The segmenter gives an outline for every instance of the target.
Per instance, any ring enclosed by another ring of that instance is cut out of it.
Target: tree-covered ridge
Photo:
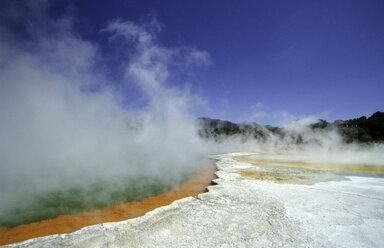
[[[324,121],[321,121],[323,126],[319,127],[317,124],[321,122],[319,122],[313,125],[313,128],[324,128],[328,126],[336,126],[346,142],[350,143],[353,142],[363,142],[361,143],[370,142],[384,142],[384,112],[380,112],[378,111],[368,118],[364,116],[357,118],[344,121],[336,121],[332,123],[328,123]]]
[[[244,141],[253,138],[262,141],[264,141],[273,136],[275,138],[289,138],[292,142],[299,143],[304,143],[302,135],[283,128],[267,125],[261,125],[254,122],[250,122],[234,123],[229,121],[206,118],[197,118],[200,125],[199,135],[204,138],[209,139],[214,139],[218,141],[234,135],[240,136]],[[308,126],[308,129],[316,132],[330,130],[337,130],[343,138],[345,142],[350,143],[354,142],[363,143],[384,142],[384,112],[380,112],[378,111],[368,118],[364,116],[358,118],[342,121],[344,120],[337,120],[331,123],[324,120],[320,120],[317,122]]]

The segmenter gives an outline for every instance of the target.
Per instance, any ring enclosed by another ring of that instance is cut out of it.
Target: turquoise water
[[[68,186],[30,195],[11,208],[0,214],[0,226],[13,227],[22,224],[26,224],[56,217],[60,215],[71,214],[103,208],[121,203],[132,201],[136,201],[150,196],[157,195],[170,190],[170,189],[196,174],[190,172],[183,175],[178,178],[171,179],[162,177],[146,176],[127,177],[121,178],[117,181],[112,181],[100,180],[94,183],[87,185]]]

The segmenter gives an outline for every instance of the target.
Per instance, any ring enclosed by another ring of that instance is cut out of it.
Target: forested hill
[[[285,137],[288,135],[292,136],[293,140],[298,143],[302,142],[300,134],[293,137],[293,135],[283,128],[267,125],[263,125],[253,122],[234,123],[229,121],[213,119],[203,117],[198,119],[200,126],[199,135],[204,138],[219,140],[232,135],[240,135],[245,139],[254,138],[260,140],[266,140],[271,134],[277,137]],[[384,112],[380,112],[378,111],[368,118],[365,116],[358,118],[347,120],[337,120],[331,123],[324,120],[320,120],[308,127],[314,131],[336,129],[347,143],[357,142],[360,143],[380,143],[384,142]]]
[[[351,142],[355,141],[362,142],[384,142],[384,112],[377,112],[368,118],[365,116],[359,117],[361,118],[352,119],[344,121],[336,121],[332,123],[323,123],[326,125],[336,125],[347,142]],[[312,128],[320,128],[322,127],[317,127],[315,123]]]

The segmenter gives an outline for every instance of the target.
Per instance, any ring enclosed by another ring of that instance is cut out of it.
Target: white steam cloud
[[[209,53],[192,48],[166,48],[157,43],[156,34],[161,31],[161,26],[155,18],[144,24],[114,20],[101,30],[100,35],[108,35],[111,43],[118,41],[123,49],[121,53],[126,59],[120,62],[119,66],[123,68],[122,83],[136,86],[146,101],[139,109],[130,109],[123,94],[119,92],[119,87],[112,83],[100,64],[102,60],[98,45],[83,39],[71,31],[71,19],[66,17],[58,20],[51,20],[40,15],[37,21],[46,23],[43,27],[32,24],[26,28],[29,39],[23,41],[4,26],[0,28],[0,111],[1,115],[0,142],[0,211],[37,192],[73,185],[85,185],[99,179],[112,180],[123,175],[155,175],[172,179],[188,169],[203,165],[206,161],[206,153],[197,134],[195,118],[190,114],[192,108],[203,101],[191,93],[188,87],[173,86],[170,82],[174,72],[173,66],[178,66],[190,69],[210,63]],[[135,97],[127,101],[136,101]]]

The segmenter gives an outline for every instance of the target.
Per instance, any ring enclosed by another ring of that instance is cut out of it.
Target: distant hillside
[[[244,140],[252,138],[262,141],[264,141],[270,137],[284,138],[288,136],[293,141],[297,143],[302,143],[302,138],[300,134],[293,134],[285,129],[268,125],[262,125],[252,122],[235,123],[228,121],[203,117],[197,119],[200,126],[199,135],[204,138],[219,141],[229,136],[235,135],[239,136]],[[377,112],[368,118],[364,116],[359,118],[347,120],[337,120],[331,123],[324,120],[321,120],[309,126],[311,130],[315,131],[336,129],[347,143],[357,142],[360,143],[380,143],[384,142],[384,112]]]
[[[321,120],[317,123],[312,125],[312,128],[326,128],[329,126],[336,126],[346,142],[350,143],[353,142],[363,142],[361,143],[370,142],[384,142],[384,112],[377,112],[368,118],[365,116],[358,118],[342,121],[338,120],[332,123]]]

